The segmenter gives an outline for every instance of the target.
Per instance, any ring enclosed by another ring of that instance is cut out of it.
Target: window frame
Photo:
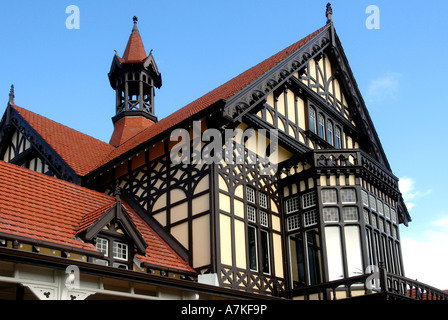
[[[309,130],[314,133],[317,134],[317,112],[315,108],[311,106],[310,105],[308,112]]]
[[[267,194],[250,186],[245,186],[246,194],[246,229],[247,234],[246,238],[247,244],[247,267],[250,271],[267,274],[271,274],[273,265],[271,254],[272,246],[271,216],[270,205],[270,199]],[[247,196],[250,194],[254,196]]]
[[[338,125],[335,125],[334,128],[334,147],[337,149],[341,149],[343,148],[342,141],[342,131]]]
[[[326,128],[327,136],[326,138],[328,143],[329,143],[334,146],[334,126],[332,120],[328,119],[326,121]]]
[[[324,113],[319,112],[318,115],[318,131],[317,133],[320,138],[326,141],[326,123],[325,118],[323,114]]]
[[[95,246],[98,250],[104,254],[103,258],[93,259],[92,258],[92,262],[104,265],[103,263],[107,262],[107,266],[122,268],[119,266],[126,266],[126,269],[132,269],[133,259],[132,243],[123,235],[117,233],[117,234],[105,230],[100,232],[97,236],[95,240]],[[126,247],[126,258],[117,257],[115,254],[115,243],[120,245]],[[107,252],[100,251],[98,247],[98,240],[107,242]],[[116,264],[117,266],[113,265]]]

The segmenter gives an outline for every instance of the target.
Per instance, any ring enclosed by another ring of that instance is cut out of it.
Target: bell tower
[[[116,111],[115,115],[112,119],[114,126],[114,131],[109,143],[115,146],[119,146],[130,138],[156,122],[157,118],[155,114],[154,104],[155,88],[160,88],[162,84],[162,80],[153,56],[151,51],[147,56],[137,25],[138,18],[134,15],[133,20],[134,25],[122,58],[115,52],[110,71],[108,75],[111,86],[116,92]]]

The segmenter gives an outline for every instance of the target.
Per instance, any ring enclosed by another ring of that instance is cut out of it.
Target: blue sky
[[[140,32],[147,52],[152,49],[163,79],[163,87],[156,92],[156,114],[161,119],[261,61],[325,25],[325,1],[286,0],[272,1],[261,0],[133,1],[93,1],[77,0],[29,1],[0,1],[0,37],[3,46],[0,52],[0,95],[6,108],[10,84],[15,84],[16,104],[107,142],[111,136],[115,97],[107,77],[115,49],[121,56],[132,28],[132,16],[138,15]],[[400,178],[400,185],[413,220],[408,227],[401,227],[402,243],[406,275],[442,289],[448,289],[448,277],[445,273],[448,263],[448,253],[444,246],[448,241],[448,210],[444,203],[444,184],[448,175],[438,164],[448,157],[443,136],[446,131],[445,75],[448,70],[447,48],[448,2],[432,0],[425,1],[331,0],[335,26],[357,82],[395,175]],[[80,29],[66,29],[66,8],[74,4],[80,9]],[[365,9],[374,4],[379,10],[379,29],[368,29],[365,24],[370,15]]]

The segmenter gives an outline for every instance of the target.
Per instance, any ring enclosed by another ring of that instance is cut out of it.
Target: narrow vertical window
[[[331,144],[332,146],[334,142],[333,141],[333,125],[331,121],[329,120],[327,120],[327,142]]]
[[[324,118],[322,114],[319,114],[318,121],[318,132],[319,136],[323,139],[325,139],[325,122]]]
[[[342,141],[341,138],[341,132],[340,128],[336,126],[335,129],[335,147],[336,149],[340,149],[342,148],[341,141]]]
[[[269,235],[267,231],[262,230],[260,236],[261,234],[261,264],[263,273],[270,273],[270,260],[269,239]]]
[[[291,274],[292,282],[294,287],[302,286],[306,284],[306,276],[305,269],[307,269],[306,262],[305,253],[303,248],[304,244],[302,240],[302,234],[300,233],[289,236],[289,241],[291,268],[292,269]]]
[[[373,259],[373,252],[371,238],[370,231],[367,227],[365,230],[366,236],[366,242],[368,257],[368,264],[370,265],[374,265],[375,263]]]
[[[316,133],[316,112],[314,108],[310,107],[309,110],[309,128],[312,132]]]
[[[321,262],[320,253],[320,238],[317,229],[313,229],[315,230],[310,230],[305,233],[308,258],[309,282],[312,285],[317,284],[321,282],[321,267],[320,260]]]
[[[254,227],[250,226],[248,228],[248,243],[249,261],[249,265],[250,269],[254,271],[258,271],[258,266],[257,259],[258,261],[257,254],[257,241],[256,230]]]

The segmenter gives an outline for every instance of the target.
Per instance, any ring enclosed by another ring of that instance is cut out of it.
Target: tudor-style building
[[[0,180],[3,187],[0,191],[0,294],[6,298],[95,298],[120,297],[144,299],[171,298],[252,298],[319,299],[348,298],[352,296],[410,298],[415,291],[439,299],[448,296],[436,289],[406,278],[400,246],[399,225],[411,221],[398,186],[398,179],[393,174],[334,27],[331,8],[327,5],[327,22],[323,27],[163,119],[158,119],[155,104],[155,88],[161,89],[162,80],[153,55],[145,52],[136,17],[123,57],[115,53],[109,74],[110,84],[116,95],[113,133],[109,143],[97,140],[16,105],[12,86],[7,108],[0,124]],[[71,266],[79,268],[79,285],[75,288],[68,286],[64,271]]]

